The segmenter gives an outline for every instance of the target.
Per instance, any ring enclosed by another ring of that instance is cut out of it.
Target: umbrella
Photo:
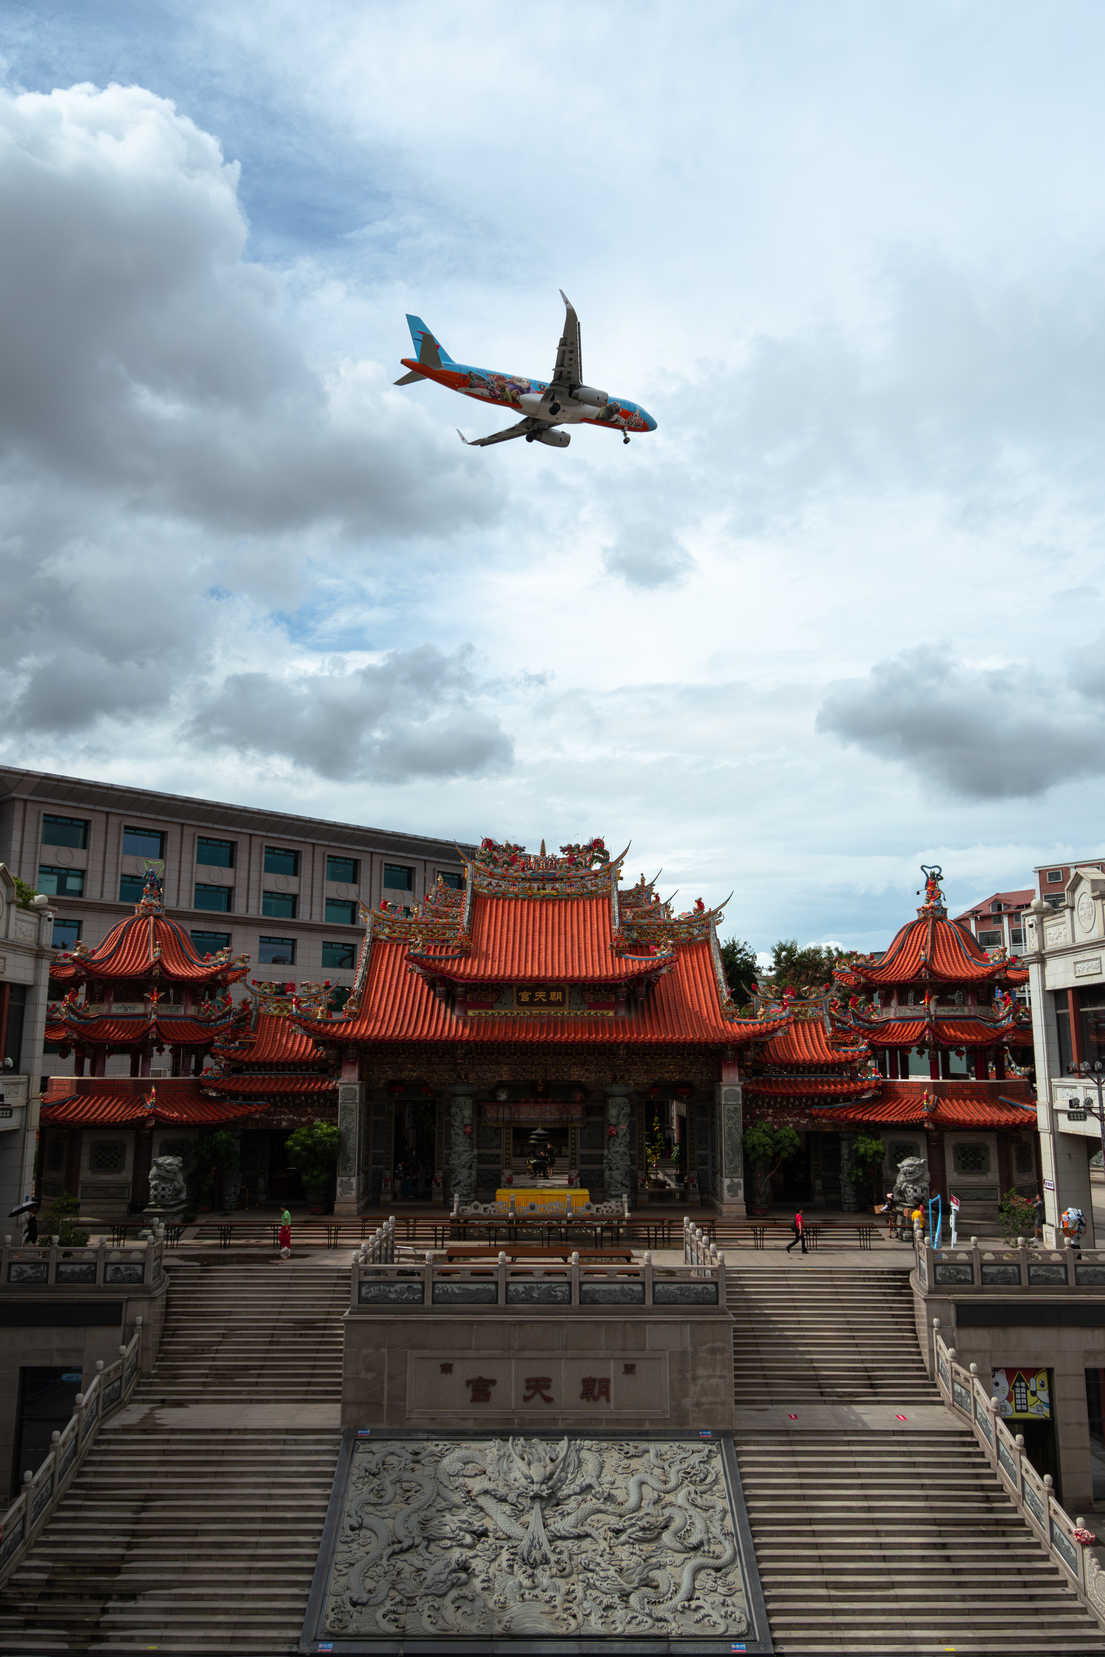
[[[9,1213],[9,1217],[16,1217],[35,1210],[40,1206],[40,1199],[27,1197],[23,1202],[12,1209]]]

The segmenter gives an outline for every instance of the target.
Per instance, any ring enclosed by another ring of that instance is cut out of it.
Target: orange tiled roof
[[[49,1077],[41,1117],[42,1126],[134,1125],[150,1121],[173,1126],[210,1126],[257,1114],[264,1107],[260,1105],[205,1097],[198,1078],[169,1078],[153,1081],[149,1078]]]
[[[857,958],[834,969],[834,978],[843,985],[881,986],[926,981],[964,984],[988,979],[1013,984],[1027,981],[1027,972],[1005,960],[992,960],[971,933],[962,924],[948,919],[943,906],[927,905],[918,910],[917,918],[903,925],[885,952],[875,956]]]
[[[227,1075],[205,1075],[200,1078],[203,1087],[224,1096],[257,1096],[261,1095],[321,1093],[336,1091],[337,1078],[326,1075],[282,1072],[265,1074],[244,1072]]]
[[[643,1002],[624,1015],[604,1013],[518,1014],[473,1011],[458,1017],[418,974],[410,970],[405,941],[377,936],[371,942],[358,1009],[334,1021],[301,1020],[302,1028],[321,1041],[366,1043],[391,1042],[611,1044],[615,1043],[739,1045],[774,1032],[785,1022],[785,1016],[764,1020],[727,1018],[723,1012],[709,940],[701,939],[674,950],[669,969],[659,978]],[[594,932],[575,962],[585,965],[598,932]],[[548,908],[565,911],[581,900],[550,901]],[[511,900],[512,912],[528,907],[529,899]],[[515,958],[535,960],[534,954]],[[550,956],[544,956],[546,975]]]
[[[249,1065],[317,1065],[324,1062],[325,1056],[312,1040],[286,1014],[258,1011],[255,1025],[239,1039],[223,1043],[219,1050],[226,1060]]]
[[[217,1037],[226,1020],[216,1023],[188,1017],[151,1017],[144,1013],[132,1015],[108,1015],[92,1018],[68,1018],[64,1016],[51,1020],[47,1027],[47,1039],[81,1045],[112,1046],[211,1046]]]
[[[144,910],[118,923],[101,943],[88,950],[61,951],[51,965],[51,979],[59,983],[78,983],[85,980],[134,981],[156,980],[197,984],[227,984],[242,978],[248,968],[233,963],[226,952],[203,960],[197,953],[187,933],[177,923],[168,919],[160,910]]]
[[[827,1030],[821,1017],[804,1018],[796,1017],[773,1035],[756,1056],[756,1062],[781,1068],[796,1066],[851,1066],[866,1057],[866,1048],[862,1039],[841,1037]]]
[[[1002,1082],[974,1082],[956,1079],[940,1081],[884,1081],[880,1099],[869,1101],[856,1101],[837,1106],[812,1106],[828,1121],[851,1125],[866,1124],[916,1126],[937,1129],[1021,1128],[1035,1130],[1036,1111],[1031,1089],[1023,1079],[1015,1078]]]
[[[646,946],[639,946],[636,955],[618,954],[614,947],[611,894],[558,899],[490,896],[476,890],[472,896],[468,953],[450,957],[448,944],[441,945],[440,954],[412,951],[420,965],[453,981],[470,983],[539,981],[548,982],[605,982],[630,980],[655,969],[660,962]]]
[[[753,1076],[742,1079],[742,1093],[759,1097],[787,1098],[810,1097],[847,1097],[877,1091],[883,1084],[880,1077],[825,1077],[808,1075],[795,1077],[773,1076]]]
[[[864,1039],[874,1047],[931,1046],[946,1048],[996,1046],[1017,1038],[1022,1028],[1012,1023],[995,1024],[978,1018],[945,1018],[937,1016],[930,1021],[923,1017],[865,1022],[861,1026]],[[1031,1030],[1027,1029],[1023,1039],[1031,1042]]]

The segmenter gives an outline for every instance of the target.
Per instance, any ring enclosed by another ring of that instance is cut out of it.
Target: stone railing
[[[163,1245],[158,1241],[138,1242],[115,1248],[105,1242],[86,1247],[14,1245],[7,1237],[0,1249],[0,1292],[15,1290],[34,1292],[44,1289],[100,1288],[115,1291],[131,1288],[156,1288],[163,1282]]]
[[[120,1348],[120,1357],[105,1368],[102,1360],[97,1361],[95,1375],[86,1392],[77,1394],[74,1411],[64,1429],[52,1432],[52,1448],[36,1472],[24,1472],[22,1491],[0,1517],[0,1585],[6,1580],[50,1515],[95,1441],[102,1420],[130,1397],[138,1376],[142,1334],[142,1317],[136,1317],[133,1337]]]
[[[361,1243],[355,1257],[355,1263],[359,1265],[390,1263],[395,1262],[395,1238],[396,1218],[392,1216],[383,1222],[371,1236]]]
[[[1013,1434],[998,1413],[999,1400],[987,1391],[973,1362],[968,1368],[956,1362],[956,1348],[948,1347],[940,1333],[940,1318],[932,1319],[933,1372],[945,1403],[968,1423],[1003,1487],[1085,1605],[1105,1624],[1105,1572],[1089,1549],[1097,1538],[1080,1515],[1072,1520],[1053,1495],[1051,1474],[1038,1475],[1025,1452],[1023,1436]]]
[[[570,1194],[561,1205],[516,1202],[513,1196],[506,1201],[462,1202],[459,1195],[455,1193],[450,1215],[452,1219],[557,1219],[624,1220],[630,1216],[628,1196],[597,1203],[590,1202],[574,1203]]]
[[[683,1216],[683,1256],[685,1264],[700,1267],[715,1268],[720,1267],[724,1269],[725,1260],[723,1254],[702,1229],[687,1216]]]
[[[1105,1249],[1078,1249],[1065,1242],[1062,1248],[1052,1249],[1020,1239],[1015,1247],[982,1246],[973,1237],[968,1244],[950,1248],[934,1248],[930,1242],[916,1243],[916,1269],[919,1286],[927,1293],[953,1289],[957,1296],[965,1291],[1010,1288],[1050,1289],[1081,1288],[1101,1290],[1105,1287]]]
[[[424,1263],[408,1262],[393,1264],[355,1259],[352,1269],[352,1308],[396,1311],[462,1307],[476,1312],[481,1308],[526,1310],[617,1306],[620,1311],[688,1307],[726,1309],[724,1261],[687,1266],[657,1266],[648,1252],[632,1263],[596,1263],[573,1252],[565,1262],[542,1261],[540,1266],[512,1264],[504,1251],[484,1262],[444,1263],[428,1252]]]

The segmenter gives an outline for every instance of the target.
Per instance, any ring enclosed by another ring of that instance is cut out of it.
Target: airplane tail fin
[[[432,334],[420,317],[408,314],[406,319],[408,323],[415,352],[419,361],[429,367],[437,368],[450,364],[454,361],[438,339]]]
[[[393,383],[397,386],[404,386],[419,382],[426,376],[417,371],[412,371],[399,378]]]

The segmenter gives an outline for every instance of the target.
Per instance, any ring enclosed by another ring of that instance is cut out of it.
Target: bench
[[[501,1251],[512,1264],[553,1260],[567,1264],[573,1253],[578,1253],[580,1263],[601,1264],[608,1262],[633,1263],[633,1250],[608,1247],[573,1249],[569,1244],[563,1247],[523,1245],[507,1246],[500,1250],[472,1245],[447,1245],[444,1252],[445,1262],[449,1264],[460,1264],[472,1261],[496,1262]]]

